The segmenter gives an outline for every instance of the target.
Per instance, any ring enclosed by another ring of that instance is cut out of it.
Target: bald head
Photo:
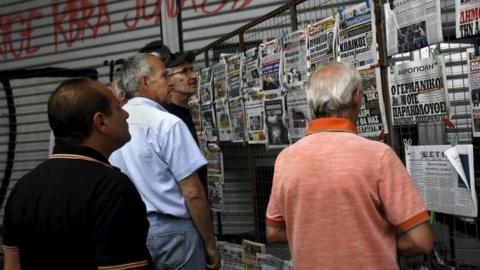
[[[359,94],[357,90],[361,91],[361,78],[359,73],[352,65],[342,62],[334,62],[319,68],[311,75],[308,81],[306,91],[308,103],[316,118],[328,116],[334,116],[348,118],[355,118],[358,111],[359,101],[355,94]]]
[[[68,80],[60,84],[52,94],[49,99],[48,104],[48,115],[50,126],[56,138],[56,143],[60,143],[79,144],[85,141],[92,133],[92,121],[95,113],[100,112],[110,116],[112,112],[110,106],[111,102],[114,97],[107,87],[98,82],[84,78]]]

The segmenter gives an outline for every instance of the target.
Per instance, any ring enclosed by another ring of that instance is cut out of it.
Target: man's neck
[[[173,92],[171,100],[171,103],[180,107],[187,107],[189,101],[190,95],[186,95]]]

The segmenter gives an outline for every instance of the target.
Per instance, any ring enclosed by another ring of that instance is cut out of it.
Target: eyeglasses
[[[185,67],[180,70],[172,73],[167,74],[169,75],[167,76],[170,77],[177,74],[187,74],[192,73],[194,72],[193,67]]]

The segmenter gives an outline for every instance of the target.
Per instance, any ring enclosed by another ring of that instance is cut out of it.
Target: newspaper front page
[[[339,9],[339,17],[340,21],[339,26],[339,35],[340,61],[351,63],[357,68],[369,66],[377,64],[376,39],[375,21],[372,0],[368,0],[361,3],[343,8]]]
[[[472,127],[473,137],[480,137],[480,57],[476,56],[474,52],[470,52],[468,60],[468,71],[469,71],[468,75],[469,85],[470,99],[471,111]]]
[[[215,99],[222,99],[226,97],[228,85],[227,84],[227,66],[225,63],[219,62],[213,66],[213,83],[214,87]]]
[[[281,85],[281,71],[282,49],[280,41],[278,38],[276,38],[261,44],[260,43],[261,64],[261,74],[263,89],[266,90],[273,90],[280,89]]]
[[[440,0],[393,0],[393,7],[387,2],[384,6],[386,25],[387,54],[389,55],[406,52],[413,50],[422,48],[435,43],[443,42],[440,7]]]
[[[224,201],[223,196],[223,185],[221,181],[222,176],[216,175],[208,175],[207,180],[208,178],[208,196],[210,204],[210,207],[212,211],[221,212],[223,212]]]
[[[377,137],[383,132],[384,134],[388,133],[383,97],[381,89],[380,72],[380,68],[368,68],[359,71],[362,79],[362,102],[357,122],[357,130],[359,135],[365,137]]]
[[[456,38],[463,38],[478,35],[480,34],[480,0],[455,0],[456,28]]]
[[[256,257],[258,268],[256,269],[267,270],[283,270],[284,268],[284,262],[282,259],[270,254],[256,253]]]
[[[284,63],[284,80],[287,84],[296,82],[301,81],[306,81],[308,76],[308,58],[307,37],[307,33],[305,29],[301,29],[288,34],[287,34],[284,39],[283,55]]]
[[[245,102],[246,125],[247,129],[247,139],[250,144],[265,144],[267,141],[265,133],[264,122],[264,105],[263,107],[264,100],[264,96],[260,94],[249,97]]]
[[[420,146],[406,146],[406,166],[408,171],[416,185],[417,189],[426,202],[429,210],[450,214],[471,217],[477,217],[478,210],[475,186],[473,159],[473,145],[457,145],[453,147],[449,145],[424,145]]]
[[[242,259],[243,249],[242,245],[237,244],[223,241],[217,241],[217,244],[222,261],[222,268],[220,269],[227,270],[243,270],[243,263]]]
[[[215,120],[215,115],[213,105],[213,103],[208,102],[210,103],[202,104],[201,107],[201,116],[202,128],[205,133],[207,141],[212,142],[217,141],[218,137],[216,125]]]
[[[247,270],[257,270],[258,264],[257,266],[257,261],[256,259],[257,253],[265,253],[266,249],[266,245],[262,243],[252,241],[243,239],[242,241],[243,253],[242,257],[244,269]]]
[[[232,131],[228,106],[228,102],[226,102],[223,98],[221,99],[217,99],[215,102],[216,106],[215,107],[216,117],[218,129],[218,136],[220,141],[230,141],[232,137]]]
[[[211,68],[205,68],[201,70],[200,77],[199,91],[200,99],[200,103],[204,103],[211,102],[213,101],[212,80],[212,72]]]
[[[274,148],[279,148],[286,147],[289,143],[288,129],[285,120],[285,115],[286,111],[285,104],[285,100],[283,96],[270,99],[265,99],[264,103],[265,119],[265,126],[267,133],[267,138],[269,147]]]
[[[237,54],[232,56],[227,59],[227,69],[228,95],[227,93],[228,98],[235,98],[241,96],[241,87],[242,83],[241,78],[241,61],[242,59],[240,54]]]
[[[243,83],[243,94],[255,94],[262,90],[262,79],[260,75],[261,70],[260,68],[260,64],[259,49],[256,47],[246,51],[244,56],[243,65],[243,71],[242,75]]]
[[[230,121],[232,128],[232,142],[244,142],[245,140],[246,127],[245,126],[245,114],[243,98],[238,96],[237,98],[229,100],[228,105],[230,112],[230,117],[231,117]]]
[[[310,69],[312,72],[317,68],[328,63],[335,61],[335,49],[336,29],[338,28],[336,25],[336,16],[330,16],[312,24],[308,28],[308,43],[310,59]]]
[[[447,99],[445,68],[443,60],[439,57],[438,59],[428,58],[416,61],[411,61],[398,65],[389,68],[389,92],[391,108],[392,126],[407,125],[414,125],[419,123],[432,122],[439,122],[443,118],[449,114],[449,103]]]
[[[310,110],[308,105],[307,100],[305,89],[306,86],[304,82],[296,82],[298,83],[287,84],[287,91],[286,100],[287,98],[288,125],[291,143],[294,143],[300,139],[303,138],[308,128],[308,124],[312,118],[310,114]]]

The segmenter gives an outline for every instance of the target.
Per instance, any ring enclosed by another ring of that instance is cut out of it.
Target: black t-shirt
[[[197,143],[198,145],[198,138],[196,132],[195,126],[189,109],[184,107],[178,106],[172,103],[171,104],[165,105],[165,109],[170,113],[180,118],[186,125]],[[207,189],[207,167],[203,166],[197,170],[200,180],[206,191]]]
[[[146,216],[146,209],[137,190],[128,177],[108,164],[107,159],[89,147],[56,145],[53,158],[44,162],[20,179],[9,196],[5,210],[3,244],[8,248],[18,248],[20,256],[22,270],[34,269],[38,270],[73,269],[86,270],[109,266],[118,266],[123,264],[144,265],[150,260],[146,244],[146,239],[149,225]]]

